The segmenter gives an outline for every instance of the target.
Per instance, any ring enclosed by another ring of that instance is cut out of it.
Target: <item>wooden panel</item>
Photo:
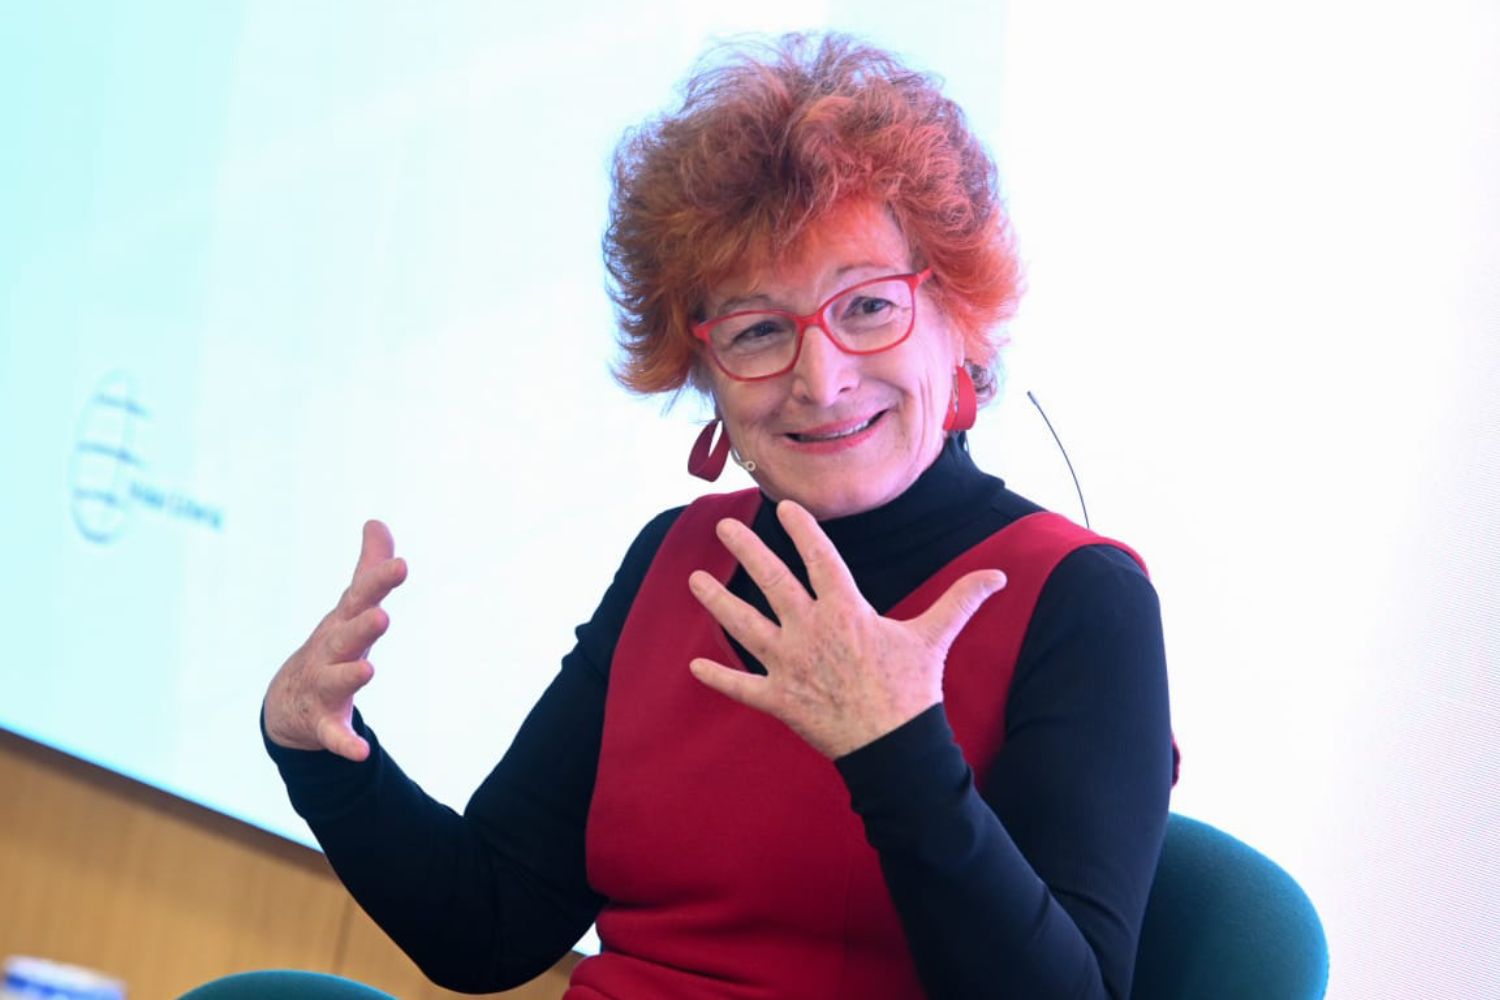
[[[190,987],[231,972],[262,968],[300,968],[334,972],[372,983],[402,998],[457,997],[432,985],[374,927],[338,883],[321,854],[0,730],[0,955],[28,954],[81,964],[124,979],[133,1000],[175,997]],[[561,995],[576,955],[527,987],[502,995],[520,1000],[550,1000]]]

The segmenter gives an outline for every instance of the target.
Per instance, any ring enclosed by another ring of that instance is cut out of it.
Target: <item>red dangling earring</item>
[[[977,413],[977,398],[976,389],[971,375],[966,365],[961,364],[955,368],[953,395],[943,427],[944,431],[952,432],[965,431],[974,427]]]
[[[689,471],[692,475],[710,482],[716,481],[724,469],[730,449],[730,441],[726,430],[720,434],[716,445],[713,441],[715,432],[720,429],[721,421],[717,417],[706,425],[697,438],[690,453],[687,465]]]

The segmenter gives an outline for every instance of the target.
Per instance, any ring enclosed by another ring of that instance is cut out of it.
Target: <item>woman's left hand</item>
[[[741,703],[778,718],[824,755],[834,760],[887,734],[942,700],[942,677],[949,646],[985,600],[1005,585],[1005,575],[996,569],[972,572],[959,579],[923,614],[906,622],[882,617],[862,598],[845,563],[810,513],[792,501],[781,501],[776,512],[805,563],[812,594],[745,524],[728,518],[717,523],[717,535],[761,589],[780,622],[778,626],[702,570],[689,577],[690,590],[721,625],[767,668],[765,677],[697,657],[689,665],[694,676],[705,685]]]

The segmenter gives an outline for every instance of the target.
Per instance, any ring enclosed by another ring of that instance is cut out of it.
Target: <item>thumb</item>
[[[361,762],[367,758],[370,751],[368,742],[357,734],[347,723],[341,723],[326,717],[318,725],[318,740],[326,750],[354,762]]]
[[[958,580],[921,615],[912,622],[934,646],[946,651],[964,627],[988,598],[1005,587],[1007,580],[1004,572],[992,569],[971,572]]]

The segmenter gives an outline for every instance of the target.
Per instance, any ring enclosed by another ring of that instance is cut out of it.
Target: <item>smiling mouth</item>
[[[800,443],[810,443],[832,441],[851,436],[861,432],[875,424],[884,415],[885,411],[880,411],[871,417],[857,424],[834,431],[823,433],[790,433],[786,436]]]

